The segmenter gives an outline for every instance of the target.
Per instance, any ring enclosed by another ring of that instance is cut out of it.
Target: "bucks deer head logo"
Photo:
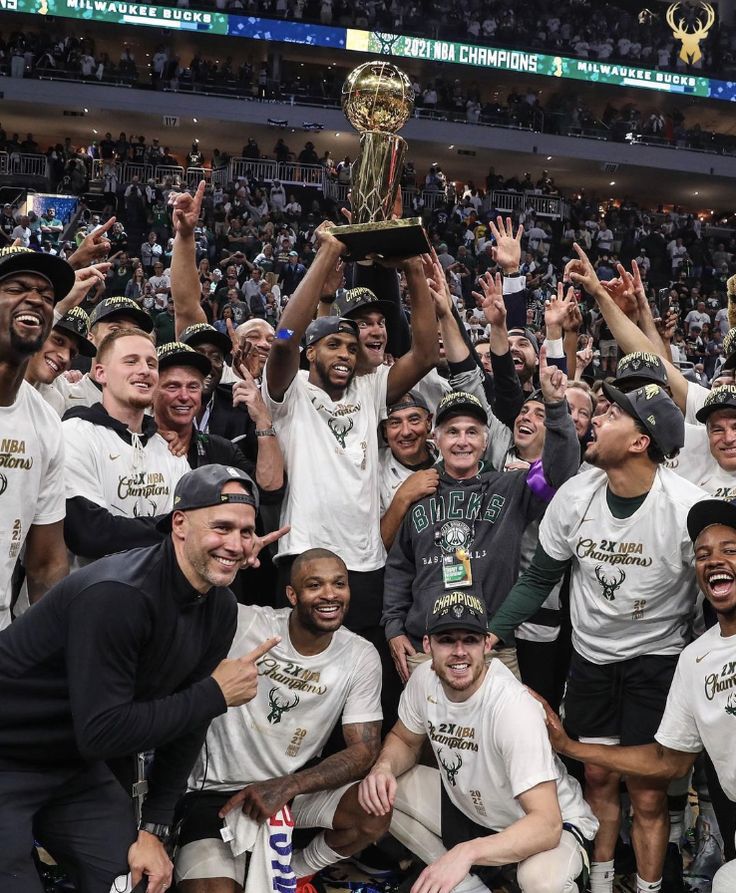
[[[620,569],[617,572],[617,578],[611,579],[607,578],[602,572],[602,565],[598,565],[595,569],[596,578],[601,585],[603,590],[603,597],[607,600],[611,601],[615,600],[615,591],[619,589],[625,579],[626,575],[624,571]]]
[[[290,702],[282,698],[278,688],[274,687],[268,692],[268,698],[271,710],[267,717],[268,723],[277,724],[281,721],[282,714],[292,709],[298,705],[300,700],[299,695],[294,695],[294,700]]]
[[[445,761],[442,755],[442,749],[440,749],[437,755],[439,762],[445,771],[448,783],[452,787],[456,786],[456,777],[458,772],[462,765],[462,759],[461,754],[453,755],[453,762],[449,763]]]
[[[726,713],[733,716],[736,716],[736,693],[732,692],[729,696],[726,704],[724,708]]]
[[[330,418],[328,421],[328,426],[331,432],[338,442],[341,448],[345,449],[346,445],[346,437],[348,433],[353,427],[354,423],[352,418]]]
[[[715,9],[708,3],[703,1],[700,5],[705,14],[705,21],[699,15],[692,31],[688,30],[686,19],[682,16],[676,24],[675,19],[675,14],[682,4],[676,2],[669,7],[666,14],[666,19],[673,32],[673,37],[683,43],[679,56],[681,60],[687,64],[694,64],[702,58],[700,47],[700,42],[706,38],[715,21]]]

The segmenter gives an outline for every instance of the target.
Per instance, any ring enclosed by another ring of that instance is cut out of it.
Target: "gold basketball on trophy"
[[[410,118],[414,105],[414,91],[407,75],[393,64],[382,61],[372,61],[355,68],[348,76],[342,88],[342,107],[346,117],[357,131],[375,131],[393,134],[402,128]]]
[[[352,221],[351,225],[331,227],[332,233],[346,245],[351,259],[361,260],[371,255],[382,257],[407,258],[429,251],[429,243],[419,218],[405,218],[393,219],[392,214],[397,200],[404,161],[408,147],[406,141],[396,133],[410,118],[414,105],[414,91],[407,75],[392,63],[376,60],[358,66],[348,76],[342,88],[342,107],[347,118],[360,135],[360,152],[351,169],[351,189]]]

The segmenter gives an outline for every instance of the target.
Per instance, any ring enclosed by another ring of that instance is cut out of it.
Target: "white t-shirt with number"
[[[2,511],[0,526],[0,630],[10,625],[11,582],[14,569],[31,526],[53,524],[65,518],[64,463],[64,444],[61,435],[61,423],[56,413],[28,383],[23,381],[13,405],[0,407],[0,504]]]
[[[523,793],[544,782],[555,781],[563,821],[573,823],[588,840],[595,835],[598,824],[583,796],[578,782],[570,777],[550,746],[542,707],[499,660],[493,659],[489,665],[482,685],[467,701],[459,702],[449,701],[429,661],[422,664],[412,673],[399,702],[399,718],[410,732],[428,736],[436,757],[444,787],[450,799],[463,813],[482,826],[500,831],[526,816],[517,798]]]
[[[280,402],[273,400],[268,393],[267,379],[264,374],[263,396],[272,413],[273,422],[284,457],[288,480],[281,516],[281,525],[290,524],[292,530],[279,541],[279,556],[295,555],[314,547],[327,548],[339,554],[350,570],[363,572],[379,569],[386,561],[380,533],[379,470],[377,430],[379,421],[386,415],[386,392],[389,367],[382,366],[372,374],[354,377],[341,400],[333,401],[324,390],[308,382],[308,373],[303,370],[298,372]]]
[[[261,781],[296,772],[310,760],[319,756],[340,716],[343,724],[381,722],[381,666],[377,651],[368,641],[342,627],[334,634],[328,647],[319,654],[308,656],[301,655],[291,644],[288,627],[290,608],[276,610],[266,607],[239,605],[237,630],[229,653],[230,659],[245,656],[268,638],[278,635],[283,640],[258,661],[259,682],[256,697],[246,705],[231,709],[211,722],[203,749],[192,770],[188,784],[190,790],[233,790],[255,781]]]
[[[722,637],[719,626],[714,626],[686,648],[680,656],[669,692],[664,714],[654,739],[662,745],[681,752],[697,753],[705,749],[713,761],[720,783],[729,799],[736,800],[736,766],[733,744],[736,727],[736,636]]]
[[[690,618],[694,608],[696,593],[692,546],[685,523],[691,505],[708,495],[668,469],[659,467],[648,495],[640,507],[629,518],[615,518],[607,505],[607,475],[597,468],[578,475],[564,484],[553,498],[540,525],[539,543],[550,557],[560,561],[571,559],[570,603],[573,647],[587,660],[597,664],[617,662],[646,654],[678,654],[687,643]]]

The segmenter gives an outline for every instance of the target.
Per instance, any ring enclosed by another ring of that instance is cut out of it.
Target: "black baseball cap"
[[[462,391],[454,391],[445,395],[440,402],[435,415],[435,425],[439,425],[450,418],[460,416],[472,416],[480,420],[484,425],[488,425],[488,417],[486,411],[478,399],[472,394]]]
[[[623,411],[640,422],[652,440],[659,448],[666,458],[675,457],[684,444],[684,418],[680,410],[665,391],[657,384],[648,384],[626,394],[617,388],[604,382],[603,390],[608,400],[620,406]]]
[[[206,376],[211,373],[212,366],[210,361],[205,355],[201,354],[185,343],[179,342],[169,342],[158,347],[157,352],[159,372],[167,368],[178,366],[189,366],[196,369]]]
[[[539,354],[539,345],[537,337],[531,329],[518,327],[512,329],[507,332],[509,337],[514,336],[527,338],[537,355]]]
[[[194,510],[227,503],[237,503],[251,505],[258,513],[259,503],[258,489],[250,476],[236,467],[217,464],[211,464],[202,466],[183,475],[178,482],[175,489],[172,511],[157,523],[157,528],[165,533],[171,531],[173,512]],[[247,493],[221,493],[225,484],[234,481],[245,485]]]
[[[410,408],[419,408],[424,410],[431,415],[431,411],[427,403],[421,395],[417,392],[408,392],[393,404],[387,407],[387,416],[399,411]]]
[[[375,293],[367,287],[359,286],[345,291],[334,301],[338,316],[349,318],[358,311],[369,307],[388,316],[394,313],[396,306],[390,301],[379,299]]]
[[[427,635],[434,635],[445,630],[467,630],[477,632],[484,636],[488,634],[488,619],[483,601],[470,592],[454,591],[443,595],[437,598],[427,615],[426,628]]]
[[[207,323],[198,323],[188,327],[180,334],[179,339],[180,342],[193,348],[203,343],[211,344],[222,350],[225,355],[231,352],[232,348],[232,343],[230,338]]]
[[[656,383],[663,387],[667,387],[669,383],[666,368],[662,359],[654,353],[638,351],[624,355],[618,363],[614,383],[620,390],[629,391],[634,385],[641,386],[650,383]]]
[[[714,388],[709,392],[702,406],[696,413],[696,418],[699,422],[705,423],[711,414],[717,411],[728,409],[736,410],[736,385],[730,384],[725,384]]]
[[[74,285],[75,281],[75,272],[69,263],[55,255],[37,252],[25,247],[6,246],[0,250],[0,280],[10,275],[26,272],[40,275],[49,281],[54,290],[54,304],[66,297]]]
[[[732,327],[726,334],[722,343],[722,349],[723,355],[729,359],[733,358],[736,359],[736,327]]]
[[[137,327],[150,334],[153,329],[153,320],[148,312],[141,307],[132,299],[122,296],[113,296],[104,299],[97,304],[90,315],[90,327],[94,327],[98,323],[104,320],[109,321],[116,316],[128,316],[134,320]]]
[[[90,318],[82,308],[77,306],[72,308],[55,323],[53,328],[60,331],[65,335],[73,337],[77,345],[80,354],[91,358],[96,355],[96,347],[88,338],[90,326]]]
[[[687,518],[687,525],[688,533],[693,543],[704,529],[715,524],[721,524],[736,529],[736,500],[706,499],[694,504],[689,511]]]
[[[320,317],[311,322],[306,331],[305,336],[305,342],[308,347],[327,336],[332,334],[341,333],[346,333],[359,338],[359,330],[357,324],[352,319],[336,316],[331,316],[327,317]]]

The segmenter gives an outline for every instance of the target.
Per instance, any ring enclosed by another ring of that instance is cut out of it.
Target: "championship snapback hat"
[[[484,636],[488,634],[488,620],[484,604],[478,597],[469,592],[455,591],[443,595],[437,598],[428,613],[426,624],[427,635],[434,635],[445,630],[468,630],[477,632]]]

